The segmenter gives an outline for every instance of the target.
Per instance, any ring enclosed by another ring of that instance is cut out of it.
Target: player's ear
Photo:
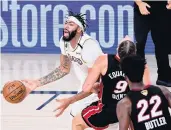
[[[78,26],[77,32],[80,33],[82,32],[82,29],[79,27]]]

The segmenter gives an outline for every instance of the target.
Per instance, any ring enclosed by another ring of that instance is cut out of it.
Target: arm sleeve
[[[61,54],[66,55],[64,42],[62,39],[62,36],[59,42],[61,53]]]
[[[89,68],[92,68],[93,65],[96,60],[99,56],[103,54],[103,53],[98,42],[92,39],[88,39],[90,40],[87,40],[84,44],[82,52],[82,58],[85,62]]]

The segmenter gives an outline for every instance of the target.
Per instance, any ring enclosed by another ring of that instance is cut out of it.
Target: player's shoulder
[[[85,33],[82,37],[82,42],[84,42],[84,45],[89,46],[95,45],[99,45],[99,42],[89,35]]]
[[[164,95],[168,93],[170,93],[170,92],[166,87],[162,86],[153,86],[156,88],[160,90],[161,90],[161,91]]]
[[[169,93],[171,92],[167,89],[167,88],[163,86],[151,85],[146,89],[152,94],[162,95],[166,95],[165,96]]]
[[[102,50],[100,46],[100,45],[97,40],[95,40],[88,35],[86,34],[82,35],[86,37],[87,38],[82,38],[82,40],[80,44],[83,46],[83,53],[84,51],[87,56],[87,53],[92,54],[94,54],[92,56],[96,54],[100,55],[103,54]]]
[[[107,57],[106,59],[107,55],[108,54],[103,54],[99,56],[98,57],[95,61],[94,66],[100,66],[100,68],[104,68],[106,65],[106,61]]]
[[[85,32],[82,36],[83,39],[90,39],[94,40],[91,36],[86,33]]]
[[[106,60],[107,60],[108,54],[103,54],[99,56],[96,61],[100,63],[101,63]]]
[[[164,89],[162,87],[154,85],[148,85],[150,86],[146,89],[153,91],[154,92],[158,91],[162,91]]]

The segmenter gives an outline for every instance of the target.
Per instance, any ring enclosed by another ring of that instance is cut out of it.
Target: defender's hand
[[[71,100],[68,98],[64,99],[56,99],[56,102],[60,104],[59,105],[53,112],[54,112],[58,111],[56,115],[54,116],[58,117],[62,114],[67,107],[71,104]]]

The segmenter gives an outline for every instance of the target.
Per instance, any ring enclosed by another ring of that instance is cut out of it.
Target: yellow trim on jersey
[[[77,45],[73,51],[71,52],[74,52],[78,47],[78,43]]]
[[[64,42],[64,49],[66,54],[69,48],[68,46],[70,45],[68,45],[69,43]],[[74,49],[74,50],[71,51],[73,52],[78,48],[78,44]],[[67,47],[66,48],[66,46],[67,46]]]
[[[76,47],[75,48],[72,52],[73,52],[77,49],[79,45],[78,45],[80,42],[82,38],[82,35],[79,39],[79,42],[78,42]]]

